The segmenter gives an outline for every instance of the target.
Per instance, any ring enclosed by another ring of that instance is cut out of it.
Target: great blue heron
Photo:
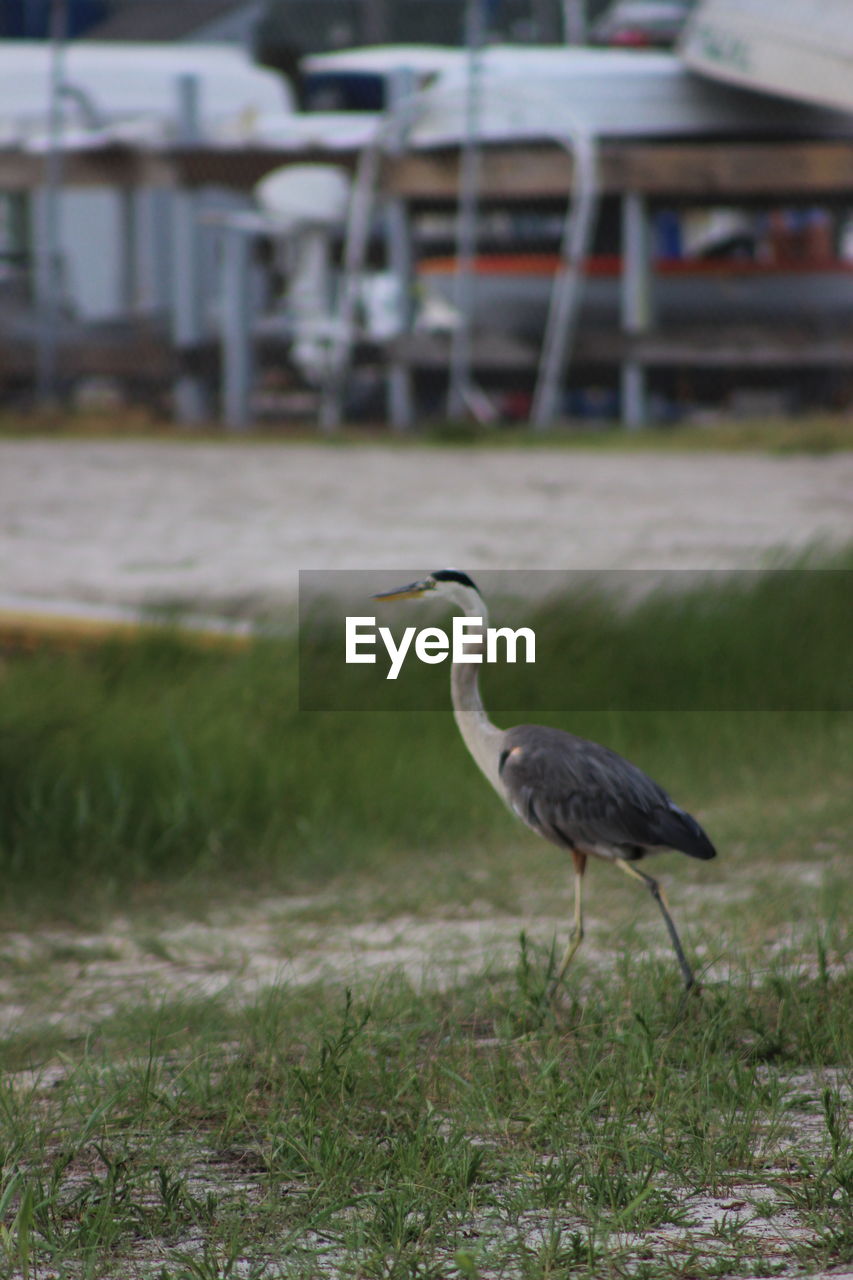
[[[456,722],[468,749],[489,782],[527,826],[572,855],[575,877],[574,923],[567,947],[548,991],[553,996],[583,938],[583,876],[589,856],[610,861],[649,889],[662,913],[688,991],[695,981],[659,883],[634,865],[654,850],[672,849],[703,860],[715,857],[715,848],[697,821],[672,801],[666,791],[633,764],[606,747],[552,727],[521,725],[504,731],[493,724],[485,711],[478,687],[479,665],[475,662],[454,662],[451,669],[451,695]],[[377,594],[373,599],[389,601],[429,596],[442,596],[471,618],[481,618],[484,633],[488,619],[487,608],[473,580],[465,573],[446,568],[393,591]],[[469,633],[466,652],[471,655],[482,642],[475,629]]]

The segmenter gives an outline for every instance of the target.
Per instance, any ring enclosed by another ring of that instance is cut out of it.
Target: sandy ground
[[[563,450],[471,450],[240,443],[0,440],[0,608],[192,604],[205,612],[250,614],[293,601],[299,569],[437,568],[446,564],[468,569],[731,568],[767,564],[779,550],[853,542],[853,453],[817,456],[575,452]]]
[[[175,923],[154,935],[135,931],[130,921],[116,920],[108,933],[90,934],[64,930],[9,934],[0,952],[4,960],[2,1030],[13,1035],[34,1020],[33,987],[41,992],[40,1019],[69,1036],[81,1036],[123,1005],[218,994],[238,1004],[272,983],[298,986],[318,982],[344,982],[360,992],[392,969],[419,986],[440,987],[479,975],[482,982],[511,968],[517,958],[519,930],[566,932],[564,918],[512,916],[426,921],[408,916],[344,926],[298,920],[301,909],[317,907],[318,899],[272,898],[200,923]],[[843,1068],[817,1068],[793,1074],[774,1064],[766,1070],[788,1096],[788,1123],[775,1136],[755,1174],[745,1181],[721,1180],[716,1190],[699,1187],[679,1193],[680,1222],[663,1223],[641,1234],[614,1231],[613,1244],[631,1250],[637,1261],[663,1256],[689,1269],[691,1259],[721,1257],[721,1276],[737,1274],[726,1267],[733,1232],[767,1261],[761,1273],[804,1277],[795,1250],[811,1242],[813,1231],[784,1193],[805,1152],[818,1163],[826,1157],[827,1139],[820,1103],[823,1088],[833,1088],[849,1103],[851,1091]],[[186,1170],[193,1195],[262,1196],[262,1180],[238,1160],[211,1161],[209,1151],[188,1149]],[[47,1096],[74,1068],[69,1060],[56,1056],[51,1062],[8,1075],[8,1088]],[[153,1277],[172,1264],[165,1242],[139,1240],[115,1271],[120,1277]],[[321,1230],[304,1238],[314,1273],[332,1280],[350,1267],[353,1260]],[[590,915],[586,961],[610,968],[618,958],[605,921]],[[466,1234],[481,1243],[501,1244],[509,1230],[506,1214],[485,1210],[467,1224]],[[514,1225],[534,1252],[548,1241],[554,1218],[552,1210],[528,1210]],[[181,1255],[204,1255],[205,1229],[195,1227],[178,1241]],[[659,921],[650,919],[642,932],[648,952],[668,954]],[[65,1192],[87,1184],[90,1168],[83,1162],[65,1175]],[[703,966],[703,981],[713,988],[726,981],[723,965]],[[802,956],[804,936],[781,941],[778,956]],[[558,1218],[563,1232],[585,1231],[585,1223],[565,1211]],[[810,1280],[853,1280],[852,1271],[832,1268]],[[269,1278],[292,1274],[273,1253]],[[521,1275],[517,1270],[478,1271],[485,1278]],[[249,1261],[240,1259],[230,1275],[250,1275]],[[804,863],[798,870],[805,883],[816,868]],[[703,908],[696,894],[689,915],[698,916]],[[691,895],[680,894],[679,919]],[[475,1042],[483,1049],[491,1043],[488,1033]],[[238,1046],[222,1045],[223,1059]],[[38,981],[38,973],[49,973],[49,985]],[[655,1185],[668,1187],[660,1174]],[[758,1127],[755,1142],[765,1139]]]

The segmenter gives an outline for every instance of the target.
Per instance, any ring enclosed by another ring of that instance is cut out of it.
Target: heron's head
[[[481,596],[474,582],[466,573],[451,569],[442,569],[429,574],[425,578],[386,592],[376,594],[371,598],[389,602],[393,601],[420,598],[442,598],[459,607],[465,612],[475,614],[482,613],[484,608]]]

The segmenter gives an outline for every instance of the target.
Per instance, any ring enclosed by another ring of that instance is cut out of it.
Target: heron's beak
[[[427,581],[419,581],[396,588],[388,592],[371,595],[372,600],[393,601],[420,597],[432,588],[432,584]]]

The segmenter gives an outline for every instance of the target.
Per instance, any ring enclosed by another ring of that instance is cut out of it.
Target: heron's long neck
[[[498,767],[502,731],[490,721],[483,704],[479,689],[480,664],[456,662],[451,665],[451,693],[454,715],[461,734],[472,756],[485,775],[496,789],[500,790]],[[480,601],[470,605],[466,604],[464,610],[467,617],[482,617],[483,637],[479,644],[485,649],[484,636],[488,621],[486,606]],[[466,647],[469,653],[477,653],[477,642],[473,631]]]

